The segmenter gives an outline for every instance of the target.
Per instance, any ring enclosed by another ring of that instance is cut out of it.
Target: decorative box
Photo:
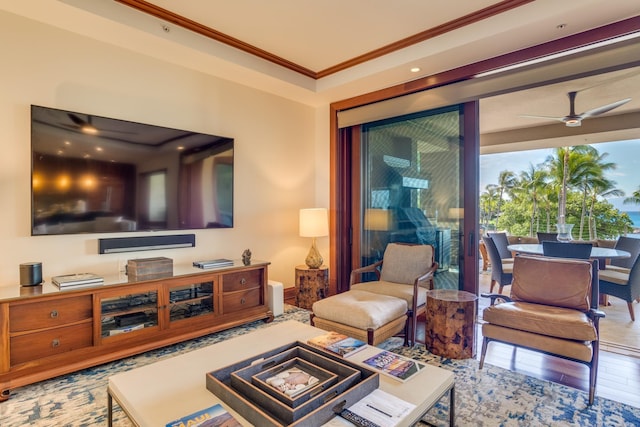
[[[127,275],[130,282],[135,281],[150,280],[158,278],[169,277],[173,276],[173,261],[171,258],[161,257],[154,257],[152,258],[132,259],[127,261]]]
[[[295,342],[206,374],[207,389],[254,425],[274,427],[279,426],[316,426],[326,423],[343,409],[353,404],[379,387],[379,373],[344,359],[332,356],[301,342]],[[315,377],[319,380],[312,386],[303,387],[299,393],[288,395],[270,385],[267,380],[278,374],[292,368],[298,369]]]

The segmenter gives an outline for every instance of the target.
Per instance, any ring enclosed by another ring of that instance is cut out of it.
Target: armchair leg
[[[629,302],[627,303],[630,316],[632,321],[635,321],[635,315],[634,311],[633,302]]]
[[[489,339],[485,337],[483,340],[481,351],[481,355],[479,363],[479,369],[482,369],[483,367],[485,356],[488,344]]]
[[[495,280],[491,280],[490,287],[490,293],[494,293],[493,292],[494,287],[497,282]]]
[[[591,363],[589,367],[590,368],[589,387],[589,395],[588,404],[592,405],[594,401],[597,377],[599,358],[599,341],[592,342],[593,348],[593,355]]]

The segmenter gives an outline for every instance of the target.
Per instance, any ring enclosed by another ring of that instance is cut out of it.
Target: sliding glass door
[[[459,289],[460,239],[463,202],[461,189],[462,113],[460,105],[448,108],[423,112],[362,125],[361,152],[360,224],[362,225],[359,257],[363,266],[381,260],[387,243],[396,242],[433,245],[439,267],[440,287]]]
[[[342,165],[351,164],[351,168],[343,168],[346,194],[340,199],[347,222],[337,227],[350,239],[339,238],[338,251],[349,251],[350,256],[340,260],[342,274],[338,273],[338,291],[346,291],[347,270],[370,264],[382,259],[386,245],[393,242],[433,245],[439,267],[436,276],[436,288],[463,289],[473,292],[477,291],[477,237],[475,229],[477,190],[477,103],[472,102],[361,124],[342,131],[340,140],[351,149],[341,151]]]

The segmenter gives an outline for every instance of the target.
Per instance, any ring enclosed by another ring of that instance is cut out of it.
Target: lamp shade
[[[376,209],[372,208],[365,211],[364,222],[364,229],[368,230],[377,231],[386,231],[390,230],[391,224],[391,211],[384,209]]]
[[[309,209],[301,209],[299,215],[299,233],[301,237],[319,237],[328,235],[328,216],[326,208],[311,208]]]

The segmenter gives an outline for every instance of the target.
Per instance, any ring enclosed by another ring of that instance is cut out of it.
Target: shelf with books
[[[104,298],[100,300],[101,314],[101,336],[104,338],[131,332],[158,325],[158,317],[157,290],[139,293],[119,296],[111,298]]]
[[[214,313],[214,285],[212,281],[199,283],[169,287],[169,302],[170,322]]]

